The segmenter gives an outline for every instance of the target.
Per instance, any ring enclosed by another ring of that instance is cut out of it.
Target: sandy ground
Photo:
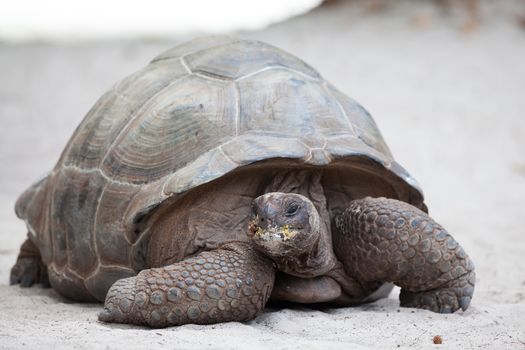
[[[525,183],[525,31],[517,25],[518,2],[508,1],[504,9],[491,7],[493,2],[482,2],[482,23],[476,28],[465,24],[461,14],[446,15],[427,2],[382,9],[342,4],[329,6],[258,32],[238,33],[242,37],[262,39],[290,51],[313,65],[328,79],[371,111],[398,161],[411,171],[423,186],[432,216],[453,234],[476,263],[478,277],[475,296],[468,312],[444,315],[398,307],[397,290],[387,299],[361,307],[317,311],[304,308],[267,311],[251,322],[202,326],[190,325],[160,330],[97,323],[100,305],[71,304],[49,289],[8,287],[8,274],[25,234],[24,224],[16,218],[12,209],[17,196],[24,188],[53,166],[71,133],[94,101],[117,80],[146,64],[152,56],[187,38],[168,40],[50,45],[46,44],[0,45],[0,348],[137,348],[166,346],[179,349],[224,348],[240,349],[353,348],[525,348],[525,246],[523,226]],[[433,345],[432,338],[436,335],[443,337],[443,345]]]

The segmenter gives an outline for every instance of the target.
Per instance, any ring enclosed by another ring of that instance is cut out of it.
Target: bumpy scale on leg
[[[337,232],[334,236],[334,246],[337,256],[342,260],[346,272],[361,281],[386,281],[393,282],[402,288],[400,296],[401,306],[421,308],[443,313],[453,312],[460,308],[466,310],[470,303],[474,290],[475,276],[474,267],[469,257],[449,233],[425,213],[403,202],[391,199],[367,197],[363,199],[353,201],[350,205],[336,221]]]
[[[29,238],[22,244],[17,260],[10,273],[10,285],[18,284],[22,287],[30,287],[34,284],[41,283],[43,287],[50,287],[46,265],[42,262],[39,250]]]
[[[244,321],[252,319],[264,308],[273,288],[275,272],[271,261],[263,256],[245,243],[233,243],[225,245],[214,251],[206,252],[165,267],[143,270],[137,276],[117,281],[110,289],[106,297],[105,310],[98,316],[101,321],[109,322],[130,323],[155,327],[165,327],[190,323],[207,324],[230,321]]]

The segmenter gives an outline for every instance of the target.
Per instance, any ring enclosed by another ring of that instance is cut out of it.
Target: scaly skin
[[[47,271],[47,268],[42,261],[39,250],[29,238],[24,241],[21,247],[17,260],[10,272],[10,285],[18,284],[22,287],[30,287],[34,284],[41,283],[43,287],[50,287]]]
[[[99,320],[106,322],[130,323],[155,327],[165,327],[190,323],[205,324],[232,321],[244,321],[252,319],[264,308],[273,288],[275,273],[272,262],[253,249],[248,243],[229,243],[216,250],[203,253],[168,266],[141,271],[137,276],[120,280],[114,283],[108,292],[105,302],[105,309],[99,316]]]
[[[421,308],[443,313],[453,312],[461,308],[466,311],[470,303],[474,290],[475,276],[474,267],[469,257],[449,233],[425,213],[406,203],[392,199],[367,197],[363,199],[352,201],[350,205],[336,220],[337,232],[334,233],[334,249],[346,272],[361,282],[382,281],[395,283],[402,288],[400,296],[401,306]]]

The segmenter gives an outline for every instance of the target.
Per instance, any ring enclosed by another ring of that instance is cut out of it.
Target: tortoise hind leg
[[[204,252],[174,264],[159,268],[154,268],[141,271],[137,276],[120,280],[113,284],[106,297],[104,310],[99,316],[99,320],[106,322],[128,323],[158,327],[174,326],[190,323],[207,324],[230,321],[244,321],[252,319],[262,310],[270,295],[273,287],[275,272],[271,261],[257,252],[246,243],[237,242],[224,245],[213,251]]]
[[[401,306],[413,307],[427,309],[435,312],[448,313],[461,309],[466,310],[473,295],[475,279],[474,267],[469,257],[453,238],[444,229],[425,213],[406,203],[392,199],[368,198],[352,201],[350,205],[336,221],[337,233],[334,237],[334,246],[337,256],[341,258],[347,273],[352,274],[360,281],[378,281],[393,282],[402,288],[400,296]]]
[[[41,258],[39,250],[33,242],[28,237],[22,245],[16,262],[10,272],[10,285],[18,284],[22,287],[31,287],[32,285],[40,283],[44,287],[49,288],[50,286],[46,267]]]

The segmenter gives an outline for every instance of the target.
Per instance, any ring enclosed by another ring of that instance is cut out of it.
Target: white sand
[[[519,2],[506,1],[508,9],[497,9],[484,2],[483,22],[474,32],[466,33],[458,29],[465,21],[460,13],[448,18],[427,2],[400,6],[364,16],[363,7],[345,4],[324,8],[259,32],[243,33],[239,36],[264,40],[288,50],[309,62],[338,87],[362,103],[374,116],[395,156],[422,184],[432,216],[452,233],[474,260],[478,274],[475,296],[468,312],[446,315],[398,307],[397,293],[385,300],[361,307],[315,311],[307,309],[268,310],[252,322],[197,326],[193,325],[157,330],[126,326],[101,324],[96,321],[100,305],[69,304],[50,289],[8,287],[8,274],[25,233],[23,223],[15,218],[12,208],[17,195],[41,174],[53,166],[73,129],[96,99],[117,80],[142,66],[153,56],[185,38],[152,42],[114,42],[58,46],[39,44],[16,46],[0,44],[0,280],[0,348],[142,348],[146,347],[264,349],[434,348],[433,335],[442,335],[444,348],[479,348],[496,349],[525,347],[525,245],[524,241],[525,189],[525,32],[515,22]]]

